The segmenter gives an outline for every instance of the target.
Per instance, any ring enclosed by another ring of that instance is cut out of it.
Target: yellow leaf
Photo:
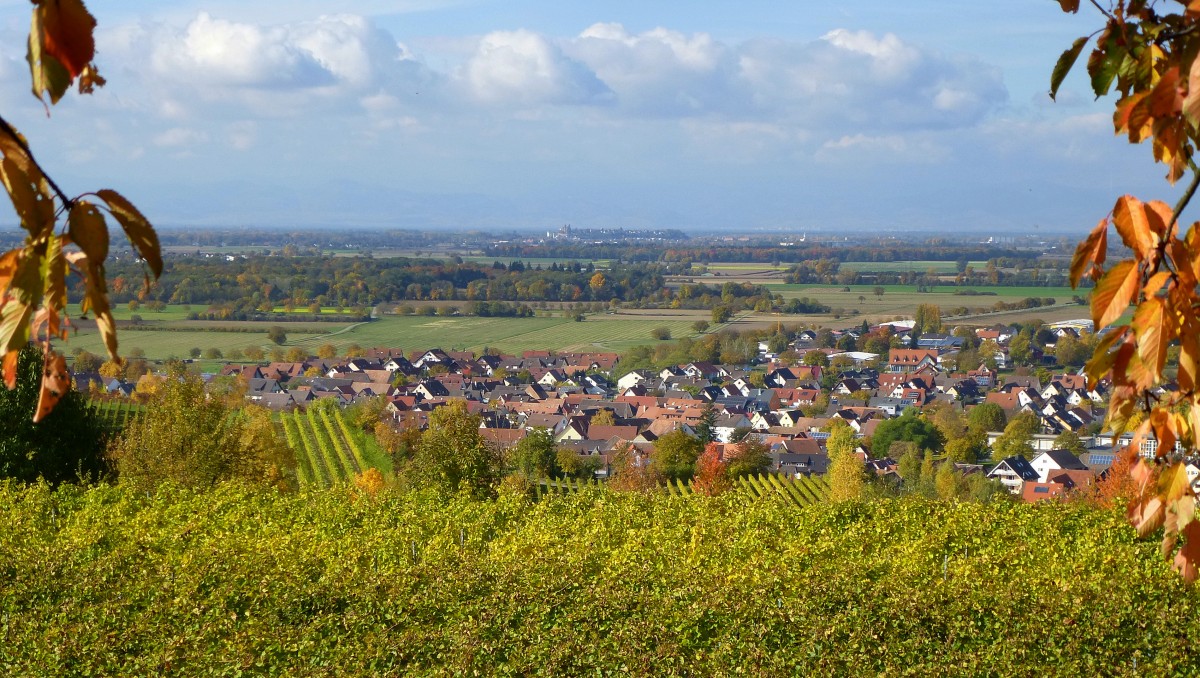
[[[13,155],[6,155],[0,162],[0,176],[11,199],[24,228],[36,238],[54,227],[54,208],[52,199],[42,193],[38,176],[30,176]]]
[[[109,247],[109,236],[105,219],[96,206],[84,200],[75,200],[68,217],[68,228],[71,241],[78,245],[92,262],[103,263],[107,256]]]
[[[121,225],[138,254],[148,264],[156,279],[161,275],[163,265],[158,237],[153,227],[135,206],[114,190],[102,189],[96,192],[97,196],[104,200],[113,216]]]
[[[92,310],[97,327],[105,343],[110,359],[114,361],[119,361],[115,321],[112,315],[107,295],[107,288],[102,265],[89,258],[86,260],[86,272],[84,276],[87,290],[86,305],[81,305],[81,313],[85,307]]]
[[[1125,312],[1138,290],[1140,278],[1136,262],[1132,260],[1124,260],[1115,265],[1097,283],[1092,295],[1092,313],[1095,327],[1097,331],[1111,324]]]
[[[1185,466],[1182,462],[1175,462],[1160,474],[1158,481],[1158,493],[1164,502],[1172,502],[1190,493],[1191,489]],[[1161,440],[1159,450],[1164,446]],[[1171,440],[1172,446],[1175,442]]]

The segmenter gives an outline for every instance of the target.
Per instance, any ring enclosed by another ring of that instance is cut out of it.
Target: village
[[[387,422],[395,431],[427,428],[431,411],[455,400],[464,401],[468,412],[479,417],[482,437],[501,450],[512,448],[533,430],[548,430],[559,452],[574,453],[578,467],[598,481],[612,477],[614,457],[623,452],[644,463],[653,457],[659,438],[678,431],[716,445],[721,456],[732,455],[744,443],[756,443],[768,449],[769,472],[797,477],[826,475],[831,464],[826,446],[832,426],[846,424],[855,432],[856,452],[867,472],[887,482],[904,483],[903,453],[908,450],[926,453],[964,477],[980,474],[1026,502],[1061,497],[1090,487],[1103,476],[1132,438],[1102,430],[1109,384],[1090,382],[1081,369],[1012,369],[1009,348],[1020,326],[973,328],[976,344],[994,347],[978,365],[959,364],[967,328],[956,328],[952,334],[914,332],[912,321],[895,321],[846,330],[803,330],[789,334],[786,349],[763,340],[752,363],[733,365],[696,361],[654,369],[622,369],[621,355],[609,352],[524,351],[521,355],[427,350],[370,349],[353,358],[309,358],[301,361],[226,365],[219,374],[205,375],[211,385],[243,389],[247,401],[277,412],[292,412],[328,398],[342,407],[378,398]],[[902,432],[878,436],[877,431],[904,416],[930,417],[959,423],[942,432],[942,444],[967,433],[967,418],[990,421],[973,449],[964,445],[930,445]],[[134,382],[77,373],[78,389],[107,397],[136,397],[163,377],[147,373]],[[1086,320],[1050,326],[1053,336],[1077,339],[1092,328]],[[888,354],[850,350],[866,336],[889,338]],[[1156,441],[1139,441],[1140,455],[1154,457]],[[1200,464],[1188,464],[1189,479],[1200,485]],[[989,410],[990,419],[970,416],[979,407]]]

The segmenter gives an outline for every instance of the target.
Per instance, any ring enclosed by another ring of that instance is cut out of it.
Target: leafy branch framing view
[[[1071,266],[1071,284],[1076,287],[1085,276],[1096,280],[1091,305],[1096,330],[1105,333],[1086,369],[1090,379],[1111,378],[1113,387],[1107,423],[1117,434],[1133,427],[1135,434],[1128,454],[1134,454],[1142,440],[1153,437],[1157,442],[1155,461],[1137,460],[1129,471],[1138,489],[1128,508],[1128,517],[1141,537],[1164,527],[1162,551],[1188,583],[1196,580],[1200,563],[1200,523],[1195,520],[1196,499],[1182,462],[1173,459],[1177,444],[1192,451],[1200,440],[1200,297],[1196,294],[1200,273],[1200,221],[1180,230],[1179,219],[1200,186],[1200,171],[1194,159],[1200,128],[1200,5],[1186,2],[1182,12],[1160,14],[1153,0],[1118,0],[1105,5],[1091,0],[1106,22],[1100,31],[1077,39],[1061,56],[1051,75],[1052,98],[1088,43],[1095,40],[1086,68],[1097,98],[1115,91],[1114,129],[1135,144],[1150,140],[1154,160],[1167,165],[1167,180],[1174,185],[1190,171],[1192,179],[1174,209],[1161,201],[1144,202],[1126,194],[1077,247]],[[1106,267],[1109,225],[1113,227],[1133,256]],[[1169,345],[1179,345],[1178,371],[1172,378],[1165,371]],[[1080,0],[1059,0],[1063,12],[1079,11]],[[1120,322],[1132,304],[1134,308],[1131,322]]]
[[[0,118],[0,177],[27,234],[23,247],[0,254],[0,289],[4,296],[0,312],[0,346],[5,384],[11,390],[16,384],[19,351],[32,340],[43,342],[44,357],[39,402],[33,421],[42,419],[72,385],[65,358],[50,348],[51,338],[67,340],[71,326],[67,311],[68,276],[73,272],[85,281],[86,292],[81,304],[81,314],[92,313],[111,360],[119,361],[116,327],[108,300],[105,264],[109,249],[108,225],[102,208],[119,223],[148,269],[146,283],[162,274],[162,262],[158,236],[149,222],[132,203],[111,188],[69,197],[35,159],[27,141],[7,120]],[[33,94],[48,107],[57,103],[75,82],[83,95],[104,84],[93,63],[95,48],[93,32],[97,23],[81,0],[34,0],[27,56],[31,73]]]

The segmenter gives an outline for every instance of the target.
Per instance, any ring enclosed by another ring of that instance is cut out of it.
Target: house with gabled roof
[[[1046,482],[1052,473],[1060,471],[1084,471],[1090,473],[1090,469],[1075,455],[1068,450],[1062,449],[1055,449],[1042,452],[1029,462],[1031,467],[1038,473],[1038,482]]]
[[[1021,494],[1022,486],[1025,482],[1038,482],[1039,474],[1022,455],[1014,455],[1003,459],[987,473],[987,478],[999,480],[1012,494],[1017,495]]]

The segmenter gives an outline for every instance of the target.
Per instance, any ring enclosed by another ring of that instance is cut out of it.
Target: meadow
[[[446,350],[465,350],[480,352],[486,347],[512,352],[531,350],[625,351],[636,345],[654,343],[651,332],[660,326],[669,329],[673,338],[695,335],[692,325],[696,320],[709,318],[709,312],[665,311],[661,314],[593,314],[581,322],[562,317],[504,318],[421,316],[386,316],[368,323],[281,323],[287,334],[287,342],[278,348],[299,347],[309,354],[315,354],[318,347],[330,343],[341,352],[351,346],[400,348],[410,350],[440,347]],[[232,349],[260,348],[268,352],[276,346],[267,339],[267,329],[273,324],[229,321],[183,321],[165,322],[159,329],[121,327],[119,337],[122,355],[137,347],[151,360],[187,357],[192,349],[219,348],[224,354]],[[103,345],[98,333],[91,327],[83,327],[65,345],[68,352],[78,346],[93,353],[102,353]]]

